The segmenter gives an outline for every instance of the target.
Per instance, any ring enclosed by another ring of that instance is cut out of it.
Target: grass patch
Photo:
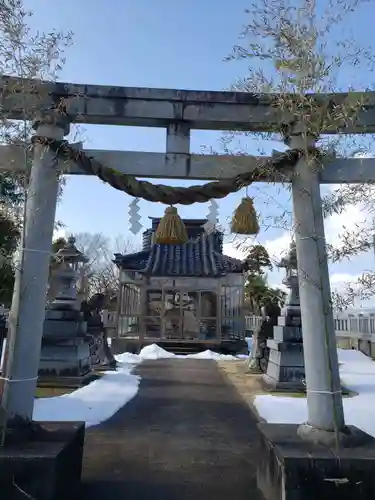
[[[299,393],[280,392],[278,391],[271,391],[267,392],[262,393],[264,394],[279,397],[279,396],[283,397],[306,398],[306,393],[301,392]],[[344,398],[348,398],[356,396],[357,394],[353,392],[348,392],[350,393],[343,393],[342,396]]]
[[[275,391],[269,390],[271,391],[265,391],[265,395],[266,394],[278,397],[280,396],[283,397],[306,398],[306,393],[300,392],[296,392],[290,393],[292,392],[285,392]]]
[[[40,380],[37,387],[35,397],[38,398],[44,398],[60,396],[62,395],[71,393],[78,389],[79,389],[102,377],[106,373],[102,372],[96,372],[89,375],[89,376],[81,380],[74,377],[62,377],[54,379],[50,379],[48,380],[45,376],[44,380]]]
[[[72,387],[37,387],[35,395],[36,398],[46,398],[60,396],[64,394],[68,394],[76,390],[76,388]]]

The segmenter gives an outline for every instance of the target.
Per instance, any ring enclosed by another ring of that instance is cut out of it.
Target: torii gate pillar
[[[318,433],[324,434],[323,441],[335,441],[335,432],[343,432],[345,428],[334,323],[331,305],[331,297],[328,266],[319,179],[319,166],[314,159],[304,157],[297,163],[292,180],[292,191],[294,218],[294,227],[297,255],[305,366],[308,413],[308,421],[299,428],[300,435],[308,439],[311,432],[315,441]],[[315,146],[315,138],[304,138],[301,132],[290,137],[290,148],[303,148]]]
[[[354,498],[364,500],[375,493],[373,466],[375,459],[375,439],[354,426],[345,427],[333,317],[331,306],[330,289],[319,181],[319,169],[313,158],[303,157],[295,167],[291,181],[294,213],[294,227],[297,256],[307,395],[308,419],[303,425],[286,424],[260,424],[259,457],[257,468],[257,485],[267,500],[282,498],[286,500],[312,498]],[[307,140],[302,134],[295,133],[290,139],[290,147],[304,149],[308,146],[314,146],[314,139]]]
[[[37,142],[34,146],[33,160],[26,202],[24,237],[21,251],[20,264],[17,268],[10,320],[9,333],[9,344],[7,348],[6,375],[11,381],[5,381],[2,403],[10,420],[17,417],[27,421],[32,420],[35,393],[38,373],[43,325],[45,314],[45,304],[55,216],[58,194],[58,185],[57,158],[51,149]],[[33,126],[37,135],[61,141],[69,132],[69,119],[55,111],[35,121]]]

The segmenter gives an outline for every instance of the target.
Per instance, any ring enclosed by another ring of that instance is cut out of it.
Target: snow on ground
[[[116,371],[108,371],[99,379],[71,393],[55,397],[35,399],[33,418],[38,421],[85,421],[87,427],[96,425],[108,419],[137,394],[140,381],[140,377],[131,373],[135,365],[145,360],[151,360],[171,358],[184,358],[208,360],[237,360],[235,356],[222,355],[208,350],[197,354],[184,356],[170,353],[155,344],[143,348],[139,355],[126,353],[116,356],[119,365]]]
[[[214,360],[216,361],[221,360],[238,360],[239,358],[235,356],[231,355],[225,355],[221,354],[208,350],[196,354],[182,355],[177,355],[173,353],[167,351],[162,348],[156,344],[152,344],[145,347],[141,350],[139,355],[132,354],[126,353],[116,356],[116,360],[120,361],[129,359],[129,355],[133,357],[131,358],[140,362],[144,360],[169,359],[191,359]]]
[[[347,425],[354,425],[375,437],[375,362],[360,352],[353,350],[346,350],[338,349],[339,360],[340,364],[340,373],[342,384],[348,389],[358,394],[352,397],[347,397],[343,399],[345,417]],[[306,398],[296,397],[289,397],[266,395],[257,395],[254,401],[255,406],[260,416],[270,423],[302,423],[307,421],[307,409]]]
[[[116,356],[119,365],[116,371],[108,371],[99,379],[71,393],[56,397],[36,399],[34,407],[34,419],[48,421],[85,421],[87,426],[96,425],[109,418],[136,395],[139,385],[140,377],[131,373],[135,366],[145,360],[168,359],[235,360],[244,357],[219,354],[209,350],[196,354],[183,356],[167,352],[156,344],[152,344],[142,349],[139,355],[127,353]],[[358,351],[338,349],[342,385],[359,395],[352,397],[344,398],[344,409],[347,424],[352,424],[375,436],[375,362]],[[254,403],[260,416],[270,423],[301,423],[307,421],[307,407],[305,398],[267,395],[259,395],[255,397]]]
[[[37,421],[85,421],[87,427],[96,425],[109,418],[134,397],[137,393],[140,380],[139,376],[131,374],[134,365],[141,361],[130,354],[126,354],[120,363],[117,371],[108,371],[100,378],[81,388],[71,393],[49,398],[35,398],[33,418]]]

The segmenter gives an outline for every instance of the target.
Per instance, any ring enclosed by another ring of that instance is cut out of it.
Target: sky
[[[237,42],[248,15],[244,11],[251,8],[251,2],[244,0],[233,0],[229,3],[215,0],[190,0],[186,2],[167,0],[66,0],[62,3],[49,0],[25,0],[25,5],[33,11],[34,15],[30,22],[32,28],[47,32],[52,29],[74,32],[74,45],[66,52],[66,62],[58,79],[75,83],[204,90],[227,90],[237,78],[246,76],[248,62],[223,62]],[[57,219],[64,223],[66,233],[99,232],[111,237],[121,236],[132,239],[134,245],[140,244],[141,235],[134,237],[129,231],[128,216],[130,197],[113,189],[94,178],[81,176],[69,179],[57,211]],[[81,129],[81,138],[86,148],[165,152],[165,130],[129,127],[91,126]],[[275,263],[289,244],[291,234],[270,220],[282,210],[291,210],[289,195],[283,188],[257,183],[248,190],[249,194],[255,197],[256,208],[269,223],[263,227],[257,240],[266,245]],[[332,287],[374,266],[374,256],[370,253],[330,267]],[[353,207],[341,216],[334,216],[326,221],[327,239],[332,242],[337,241],[343,225],[350,226],[366,218],[359,207]],[[372,16],[363,8],[352,17],[347,28],[352,29],[357,39],[368,43],[373,39]],[[192,131],[191,152],[201,152],[203,148],[219,148],[220,133],[208,131]],[[219,202],[220,223],[225,226],[244,193],[239,192]],[[373,85],[372,75],[354,68],[345,68],[340,78],[345,88],[360,78],[369,86]],[[149,226],[148,216],[162,216],[165,206],[141,201],[139,206],[144,230]],[[178,207],[180,215],[187,218],[200,218],[208,212],[208,205],[196,205],[188,207]],[[269,282],[279,284],[282,277],[278,271],[269,273]],[[283,149],[282,143],[261,143],[266,150]],[[238,256],[228,235],[225,248],[226,252]],[[181,181],[162,181],[172,185],[189,185]],[[250,143],[253,149],[252,153],[257,154],[255,143]]]

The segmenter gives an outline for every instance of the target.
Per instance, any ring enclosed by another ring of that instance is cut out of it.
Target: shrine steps
[[[190,343],[174,342],[161,342],[157,344],[167,351],[175,354],[180,355],[196,354],[205,350],[206,350],[205,345],[202,345],[202,343],[194,343],[188,342]]]
[[[240,352],[247,352],[247,344],[243,342],[214,342],[216,343],[208,342],[197,342],[189,341],[185,342],[181,341],[162,341],[157,343],[158,345],[167,351],[179,355],[197,354],[204,351],[209,350],[217,352],[221,354],[236,354]],[[244,350],[242,344],[246,345]]]
[[[149,339],[141,341],[137,339],[122,338],[118,337],[112,339],[111,348],[114,355],[120,354],[125,352],[138,353],[145,347],[152,344],[156,344],[167,351],[179,355],[196,354],[204,351],[209,350],[223,354],[232,354],[247,353],[248,349],[247,342],[243,339],[236,339],[216,341],[206,341],[202,340],[198,341],[191,340],[155,339]]]

